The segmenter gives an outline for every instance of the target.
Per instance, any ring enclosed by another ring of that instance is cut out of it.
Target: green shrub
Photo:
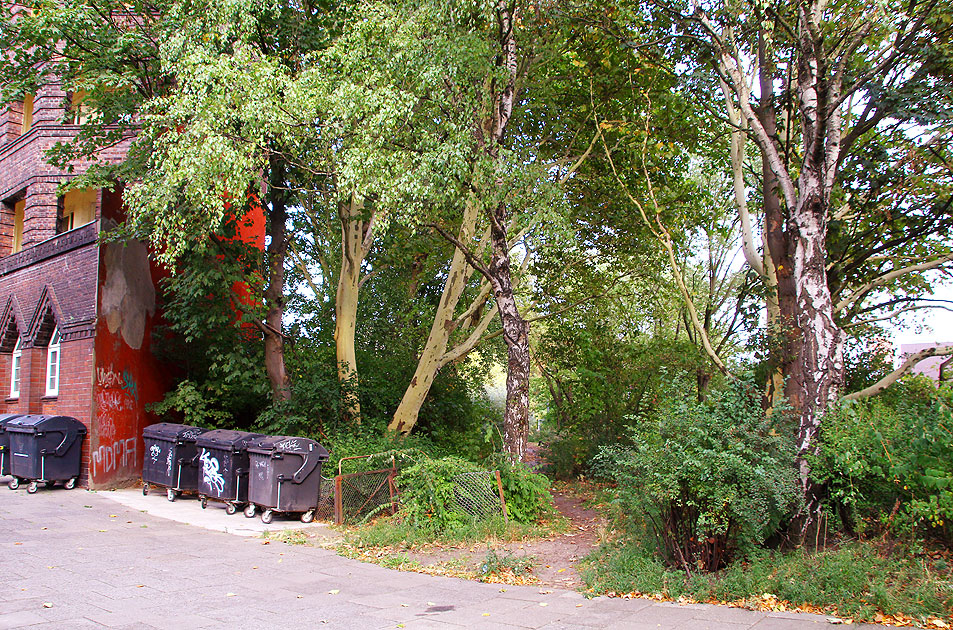
[[[750,555],[745,563],[736,563],[716,574],[697,574],[690,578],[680,571],[672,570],[637,546],[623,543],[604,546],[584,561],[581,573],[588,586],[597,594],[609,591],[657,594],[676,599],[684,595],[699,601],[760,600],[766,592],[795,606],[812,605],[862,620],[874,621],[877,613],[947,618],[953,613],[953,593],[950,589],[951,571],[923,555],[916,555],[903,546],[879,547],[871,542],[850,542],[838,547],[816,552],[800,549],[783,552],[761,550]]]
[[[545,476],[534,473],[521,463],[513,464],[507,459],[501,458],[496,466],[500,471],[501,479],[508,517],[513,520],[520,523],[534,523],[544,514],[552,511],[552,496],[549,490],[550,485],[549,481]]]
[[[645,534],[638,528],[643,527],[653,536],[664,561],[687,572],[712,571],[722,568],[739,549],[750,549],[774,532],[796,501],[793,434],[783,409],[778,408],[768,417],[760,406],[760,392],[750,383],[739,381],[713,392],[706,402],[698,402],[694,396],[684,396],[678,378],[657,411],[646,418],[636,418],[631,430],[632,447],[604,447],[594,465],[618,482],[617,498],[636,536]]]
[[[812,473],[816,480],[826,485],[846,524],[880,523],[906,535],[925,528],[950,540],[953,521],[953,407],[949,388],[938,389],[924,378],[907,379],[879,397],[862,401],[843,401],[825,416],[820,454],[812,464]]]
[[[400,491],[401,513],[404,520],[415,526],[438,532],[465,525],[471,522],[472,518],[458,507],[453,480],[459,474],[480,471],[479,467],[472,463],[457,457],[446,457],[438,459],[425,459],[403,470],[395,480]]]

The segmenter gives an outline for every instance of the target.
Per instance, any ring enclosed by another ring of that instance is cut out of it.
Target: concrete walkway
[[[130,508],[104,493],[42,489],[35,495],[0,488],[0,628],[244,629],[285,628],[397,629],[480,629],[537,628],[547,630],[601,628],[636,630],[698,629],[703,630],[819,630],[829,627],[825,617],[782,613],[772,614],[703,605],[681,606],[644,600],[586,599],[578,593],[529,587],[505,587],[389,570],[339,557],[333,551],[202,529]],[[246,520],[240,515],[229,516],[210,507],[205,516]],[[203,514],[195,500],[179,506]],[[149,496],[150,501],[168,503],[163,496]]]

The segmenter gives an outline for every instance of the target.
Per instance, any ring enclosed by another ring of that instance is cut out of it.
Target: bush
[[[822,551],[809,551],[803,548],[783,552],[762,550],[752,554],[745,563],[737,563],[716,574],[696,574],[690,578],[680,571],[673,571],[638,547],[630,544],[606,545],[586,559],[581,574],[588,585],[596,593],[606,592],[655,594],[674,599],[684,596],[700,601],[729,601],[748,600],[756,604],[768,594],[776,602],[787,602],[794,606],[810,605],[823,608],[832,613],[850,616],[856,620],[881,621],[876,615],[910,615],[922,619],[932,617],[948,618],[953,610],[953,593],[949,588],[951,572],[941,561],[931,561],[928,555],[915,553],[901,545],[880,546],[870,542],[850,542]]]
[[[458,508],[453,478],[461,473],[476,472],[480,470],[475,464],[456,457],[446,457],[438,459],[425,459],[402,471],[395,480],[400,491],[401,513],[404,520],[414,526],[425,528],[434,532],[440,532],[468,524],[472,521],[470,516]]]
[[[472,524],[475,518],[461,509],[459,491],[453,480],[456,476],[464,473],[483,472],[485,468],[457,457],[448,456],[438,459],[425,458],[402,470],[396,480],[400,493],[402,518],[415,526],[424,527],[437,533]],[[553,500],[548,490],[549,482],[545,477],[533,473],[521,464],[510,464],[503,460],[494,464],[500,471],[509,520],[526,524],[536,522],[541,515],[549,510]]]
[[[910,378],[872,400],[843,401],[825,416],[820,454],[812,464],[812,474],[817,481],[826,485],[834,504],[840,508],[841,518],[849,528],[875,523],[907,535],[926,529],[949,540],[953,531],[953,409],[950,388],[938,389],[924,378]]]
[[[553,500],[549,489],[550,485],[549,481],[545,476],[534,473],[521,463],[513,464],[508,459],[502,458],[496,466],[500,471],[508,518],[520,523],[534,523],[544,514],[553,511]]]
[[[631,430],[632,447],[604,447],[594,464],[618,482],[617,499],[634,529],[644,528],[653,535],[664,562],[687,571],[712,571],[722,568],[739,549],[750,549],[773,533],[797,500],[793,436],[783,409],[777,409],[768,417],[760,406],[760,392],[749,382],[737,381],[713,392],[706,403],[683,395],[677,378],[665,400],[656,412],[645,418],[636,418]]]

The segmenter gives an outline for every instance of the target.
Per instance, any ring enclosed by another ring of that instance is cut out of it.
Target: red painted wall
[[[99,266],[97,323],[95,341],[95,371],[93,387],[94,429],[90,437],[89,476],[91,488],[106,487],[140,477],[143,453],[142,430],[157,419],[145,410],[147,405],[161,400],[170,383],[169,372],[151,353],[153,327],[160,316],[155,305],[155,290],[164,272],[148,258],[146,247],[139,245],[107,244],[102,246]],[[103,217],[121,220],[121,193],[103,192]]]

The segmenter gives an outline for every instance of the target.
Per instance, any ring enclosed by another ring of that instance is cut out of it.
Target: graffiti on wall
[[[98,367],[96,371],[96,382],[95,395],[98,424],[98,448],[90,452],[90,475],[95,482],[121,474],[126,475],[137,473],[138,468],[137,450],[138,446],[138,435],[128,436],[129,427],[135,427],[139,410],[138,387],[135,379],[129,370],[117,370],[112,367]]]
[[[136,469],[136,455],[138,439],[134,437],[123,440],[117,440],[108,445],[101,446],[91,453],[91,474],[94,479],[99,475],[112,473],[116,471]]]

